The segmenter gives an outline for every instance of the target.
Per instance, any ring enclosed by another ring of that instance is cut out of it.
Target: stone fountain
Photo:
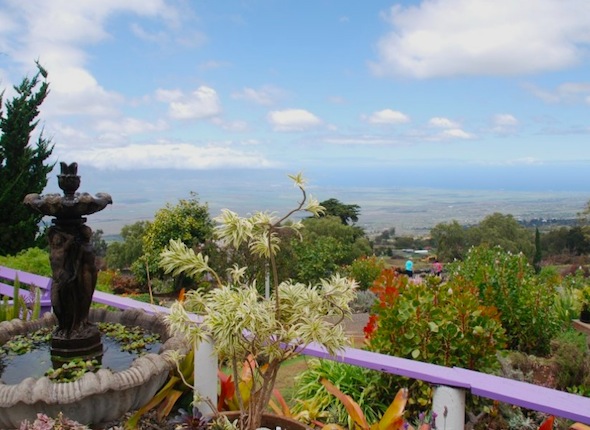
[[[102,321],[138,326],[160,335],[162,346],[158,354],[146,354],[135,360],[129,369],[116,373],[104,368],[95,373],[89,372],[75,382],[55,383],[46,377],[28,378],[15,385],[0,384],[0,429],[18,428],[22,420],[34,421],[38,412],[55,418],[59,412],[83,424],[98,424],[118,419],[131,410],[137,409],[149,401],[166,380],[175,363],[163,352],[171,349],[185,354],[189,347],[183,339],[170,336],[162,317],[136,310],[120,312],[112,312],[102,309],[90,309],[97,279],[94,251],[90,241],[92,234],[84,216],[100,211],[113,201],[108,193],[97,193],[95,197],[87,193],[77,193],[81,178],[77,174],[77,163],[67,164],[62,162],[58,184],[65,194],[28,194],[23,203],[32,210],[54,218],[48,232],[53,283],[51,293],[52,313],[37,321],[25,322],[18,320],[0,323],[0,346],[14,335],[34,332],[42,327],[54,327],[51,346],[51,359],[55,367],[76,357],[101,360],[103,349],[100,333],[95,323]]]
[[[79,357],[87,359],[100,359],[102,352],[101,335],[96,325],[88,321],[88,315],[97,279],[97,271],[95,263],[95,256],[91,243],[92,231],[85,223],[87,219],[82,215],[87,215],[100,211],[113,201],[108,193],[99,193],[94,197],[87,193],[76,193],[81,181],[77,173],[77,163],[68,164],[61,162],[61,173],[58,177],[58,185],[65,195],[53,194],[42,196],[35,194],[28,194],[23,203],[33,210],[54,218],[48,232],[53,283],[51,293],[52,309],[59,323],[52,336],[51,355],[55,366],[59,367],[63,361],[68,361],[72,357]]]

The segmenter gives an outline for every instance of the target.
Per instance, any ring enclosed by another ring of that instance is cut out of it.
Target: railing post
[[[462,430],[465,426],[465,391],[462,389],[439,385],[435,387],[433,398],[433,412],[437,414],[436,421],[436,428],[443,430]]]
[[[217,403],[218,375],[218,357],[214,350],[213,341],[202,341],[195,351],[194,364],[194,388],[199,394],[203,398],[209,399],[216,408]],[[206,402],[202,402],[195,405],[203,415],[209,415],[215,412]]]

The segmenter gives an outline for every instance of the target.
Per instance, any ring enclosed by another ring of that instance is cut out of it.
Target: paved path
[[[364,334],[363,329],[366,325],[368,321],[369,317],[369,313],[361,313],[352,315],[352,320],[346,319],[343,322],[346,332],[352,339],[356,347],[361,347],[364,341]]]

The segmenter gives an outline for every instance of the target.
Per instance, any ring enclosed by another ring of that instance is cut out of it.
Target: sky
[[[138,178],[172,174],[176,171],[237,171],[276,171],[320,176],[327,171],[344,181],[395,182],[395,177],[416,176],[428,187],[454,178],[468,186],[472,177],[481,177],[481,184],[502,188],[518,183],[525,187],[534,181],[559,182],[562,189],[589,186],[590,148],[590,2],[586,0],[428,0],[417,1],[289,0],[198,1],[180,0],[0,0],[0,87],[5,89],[4,100],[15,96],[11,86],[36,73],[36,59],[49,72],[50,94],[41,107],[40,128],[54,142],[53,161],[76,162],[105,176],[131,171]]]

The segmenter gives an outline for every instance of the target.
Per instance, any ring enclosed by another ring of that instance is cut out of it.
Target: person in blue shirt
[[[406,261],[405,267],[406,275],[411,278],[413,277],[413,261],[410,259]]]

